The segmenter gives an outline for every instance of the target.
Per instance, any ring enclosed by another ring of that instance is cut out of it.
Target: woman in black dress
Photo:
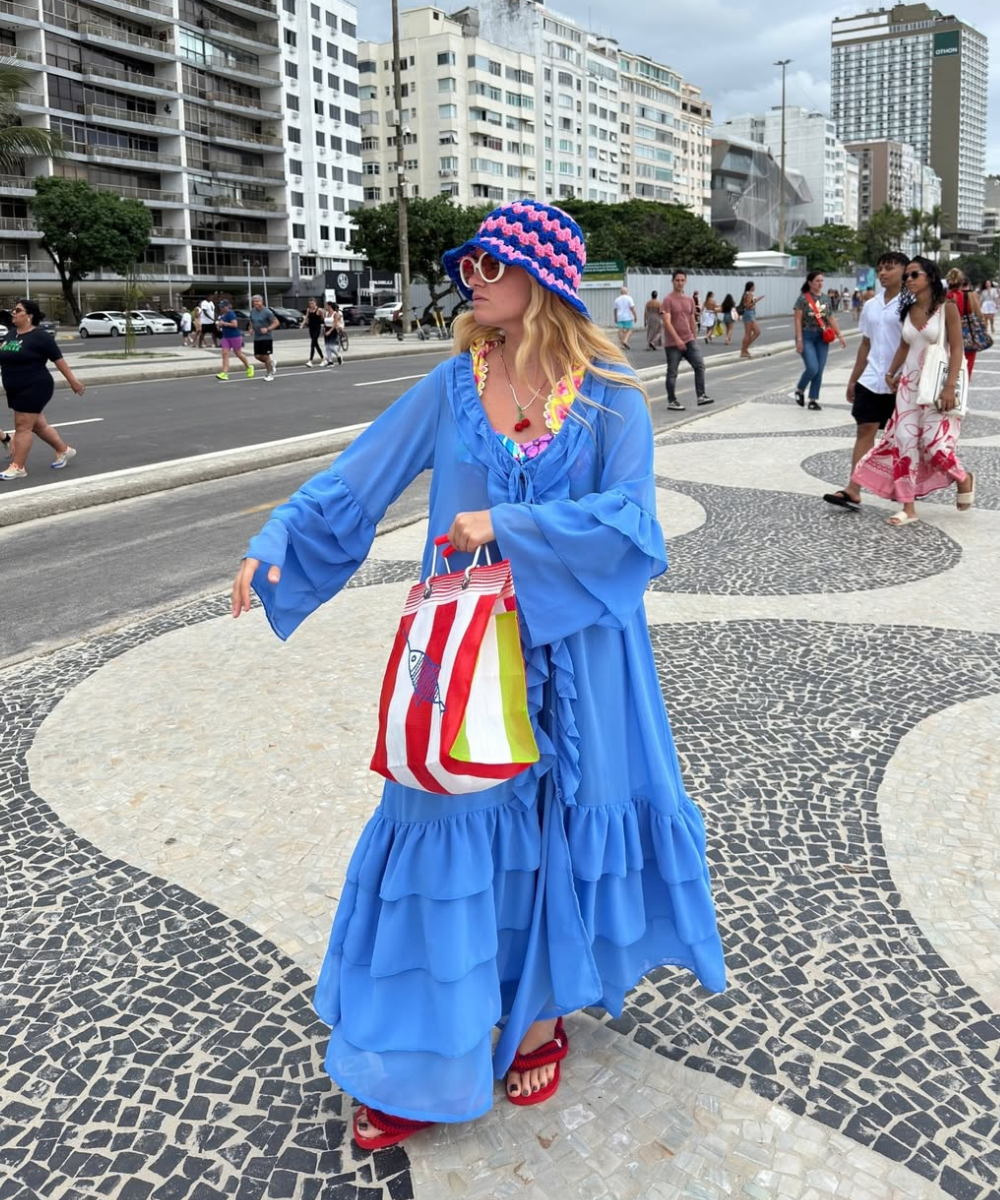
[[[82,395],[85,389],[72,372],[52,335],[38,327],[42,314],[38,304],[30,300],[20,300],[12,310],[13,331],[0,343],[0,375],[9,406],[14,412],[14,431],[11,461],[6,470],[0,473],[0,479],[9,480],[27,477],[26,463],[34,435],[52,447],[57,454],[50,467],[61,470],[77,452],[65,443],[42,414],[54,391],[54,382],[47,365],[52,361],[77,395]]]

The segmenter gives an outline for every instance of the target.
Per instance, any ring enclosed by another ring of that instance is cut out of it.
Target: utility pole
[[[392,0],[393,75],[394,79],[394,104],[396,119],[396,144],[398,232],[400,259],[402,326],[404,335],[410,331],[410,282],[407,207],[404,142],[402,108],[398,0]]]
[[[773,65],[781,67],[781,134],[780,167],[779,218],[779,231],[778,244],[780,253],[784,253],[786,236],[786,85],[786,68],[792,59],[776,60]]]

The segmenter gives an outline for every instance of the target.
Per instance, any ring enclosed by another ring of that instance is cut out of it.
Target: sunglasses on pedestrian
[[[921,270],[916,270],[904,274],[904,280],[913,280],[917,279],[921,276],[927,274]]]
[[[476,273],[484,283],[489,284],[499,281],[503,276],[506,264],[491,255],[485,253],[477,257],[466,255],[459,260],[458,268],[461,281],[466,287],[471,288]]]

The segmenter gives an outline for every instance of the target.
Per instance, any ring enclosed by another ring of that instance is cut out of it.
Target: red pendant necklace
[[[530,427],[531,421],[526,415],[526,411],[534,403],[541,391],[541,385],[537,387],[528,402],[522,405],[518,398],[512,383],[505,362],[502,345],[499,350],[500,359],[508,385],[518,413],[518,419],[514,426],[515,432],[520,432]]]

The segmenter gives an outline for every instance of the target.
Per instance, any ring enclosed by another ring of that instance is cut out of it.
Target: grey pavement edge
[[[79,481],[63,480],[19,496],[10,497],[0,504],[0,528],[207,481],[250,472],[258,469],[336,453],[344,449],[368,425],[358,424],[307,435],[129,469]],[[754,350],[754,358],[765,358],[794,350],[794,341],[784,341]],[[394,353],[440,351],[441,341],[403,345]],[[665,370],[662,364],[637,369],[637,374],[644,382],[659,378]],[[166,374],[148,375],[141,366],[136,373],[125,376],[129,380],[171,377],[180,373],[173,368]],[[711,357],[711,366],[739,361],[739,353],[735,352]],[[670,428],[699,419],[711,409],[670,422]],[[204,359],[195,365],[199,374],[204,372]]]

